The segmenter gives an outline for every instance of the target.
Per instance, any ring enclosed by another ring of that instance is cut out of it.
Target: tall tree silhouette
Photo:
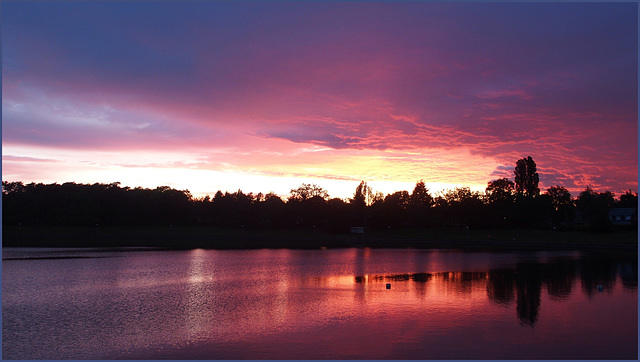
[[[515,176],[515,183],[516,191],[530,196],[537,196],[540,190],[538,186],[539,180],[536,164],[532,157],[528,156],[527,158],[523,158],[517,161],[514,172]]]
[[[350,200],[351,204],[355,205],[357,207],[363,207],[371,204],[373,200],[373,194],[372,190],[365,181],[361,181],[361,183],[357,187],[354,193],[354,197]]]
[[[429,190],[427,189],[423,180],[420,180],[416,185],[410,197],[410,205],[414,206],[429,207],[433,205],[434,201],[433,197],[429,194]]]
[[[415,226],[425,227],[432,223],[430,215],[431,207],[434,203],[434,199],[429,193],[424,181],[420,180],[416,185],[412,193],[409,198],[409,212],[411,216],[411,223]]]
[[[365,181],[361,181],[361,182],[357,187],[354,193],[353,197],[350,201],[354,213],[353,217],[353,221],[357,223],[361,223],[366,224],[367,219],[366,214],[367,210],[367,206],[371,204],[373,197],[373,193],[371,189]]]

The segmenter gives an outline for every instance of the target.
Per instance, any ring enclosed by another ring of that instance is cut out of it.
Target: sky
[[[360,2],[3,2],[2,6],[2,179],[6,181],[102,183],[121,182],[121,186],[154,188],[165,185],[201,196],[219,191],[272,192],[284,196],[303,183],[317,183],[333,197],[350,198],[362,179],[382,194],[411,189],[423,179],[432,194],[457,186],[483,191],[489,181],[505,177],[513,181],[516,160],[530,155],[537,163],[541,190],[560,184],[576,195],[588,186],[597,191],[638,191],[638,3],[500,3]]]

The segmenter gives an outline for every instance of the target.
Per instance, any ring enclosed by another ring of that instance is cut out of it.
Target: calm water
[[[2,270],[2,351],[4,359],[450,359],[638,359],[637,261],[612,260],[575,252],[476,253],[430,250],[387,249],[208,251],[145,251],[22,249],[3,249]]]

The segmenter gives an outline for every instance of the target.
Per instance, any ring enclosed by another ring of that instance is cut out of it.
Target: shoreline
[[[312,249],[361,247],[378,248],[456,249],[481,251],[516,250],[588,250],[605,251],[609,250],[637,254],[638,238],[637,231],[627,230],[603,234],[598,234],[576,231],[526,230],[473,230],[472,232],[456,230],[398,230],[391,232],[375,232],[365,235],[318,233],[306,230],[251,230],[219,229],[202,227],[146,228],[105,227],[101,228],[45,227],[3,227],[2,247],[150,247],[174,249],[267,249]]]

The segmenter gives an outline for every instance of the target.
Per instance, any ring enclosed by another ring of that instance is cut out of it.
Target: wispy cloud
[[[349,180],[364,177],[405,180],[410,177],[486,184],[490,178],[505,175],[518,158],[530,155],[538,162],[544,186],[559,183],[574,189],[590,186],[618,190],[635,187],[637,172],[637,3],[225,3],[28,3],[3,3],[3,145],[73,151],[89,159],[100,153],[111,153],[113,165],[124,165],[123,169],[166,167],[245,171],[302,177],[308,169],[318,169],[313,177]],[[141,153],[174,154],[173,161],[135,160]],[[17,175],[16,160],[2,169]],[[32,177],[24,166],[20,177]]]
[[[31,157],[20,156],[6,155],[2,155],[2,160],[5,162],[55,162],[59,162],[53,159],[47,159]]]

